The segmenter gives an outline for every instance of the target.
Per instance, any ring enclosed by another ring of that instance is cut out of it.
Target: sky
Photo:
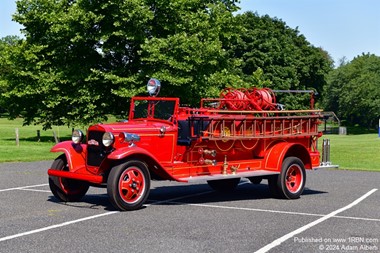
[[[299,32],[304,35],[311,44],[317,47],[321,47],[330,54],[337,65],[344,56],[346,60],[350,61],[356,56],[366,53],[370,53],[380,56],[380,20],[379,16],[380,8],[380,0],[241,0],[240,6],[242,12],[249,11],[256,12],[260,15],[268,15],[282,20],[291,28],[298,28]],[[19,24],[12,21],[12,15],[16,10],[15,0],[0,0],[0,38],[9,35],[20,35],[20,29],[22,28]]]

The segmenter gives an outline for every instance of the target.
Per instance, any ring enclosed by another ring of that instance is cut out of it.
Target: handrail
[[[276,114],[287,113],[312,113],[323,112],[323,110],[319,109],[316,109],[312,110],[287,110],[271,111],[273,110],[267,111],[269,110],[261,111],[249,111],[243,110],[245,111],[226,110],[207,110],[207,112],[214,113],[228,113],[232,114],[236,113],[245,114],[265,114],[272,113]]]

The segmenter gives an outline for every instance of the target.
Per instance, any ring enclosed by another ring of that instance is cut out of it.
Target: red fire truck
[[[270,191],[277,197],[291,199],[299,198],[304,189],[306,178],[305,169],[311,170],[320,167],[320,153],[317,149],[317,141],[322,135],[317,128],[321,121],[321,110],[315,110],[312,90],[309,110],[285,110],[283,105],[277,103],[274,91],[266,88],[237,89],[229,88],[222,91],[219,98],[202,99],[198,109],[180,105],[179,98],[157,97],[161,84],[157,79],[150,79],[147,86],[150,96],[144,97],[132,97],[128,120],[110,124],[96,124],[88,128],[85,140],[83,132],[76,130],[72,132],[72,140],[59,143],[52,148],[50,152],[61,152],[48,171],[50,188],[55,197],[62,201],[79,201],[86,193],[90,186],[106,187],[112,205],[119,210],[132,210],[139,209],[147,199],[150,189],[151,180],[173,180],[181,182],[206,182],[215,190],[226,192],[233,190],[239,183],[242,178],[247,178],[254,184],[260,183],[262,179],[267,179]]]

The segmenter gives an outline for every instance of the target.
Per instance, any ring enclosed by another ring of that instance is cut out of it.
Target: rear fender
[[[269,149],[265,156],[264,161],[263,169],[267,170],[276,171],[281,171],[282,164],[283,160],[287,157],[293,156],[299,158],[303,163],[306,169],[310,169],[312,168],[310,155],[307,149],[303,146],[299,144],[293,143],[282,142],[275,145]]]
[[[151,153],[144,149],[136,146],[132,147],[127,147],[118,149],[113,152],[106,157],[110,160],[113,160],[116,164],[118,160],[119,161],[123,162],[128,159],[135,159],[140,160],[148,165],[149,170],[151,173],[152,178],[157,179],[172,180],[176,180],[162,165]]]
[[[65,141],[57,144],[51,148],[50,152],[63,152],[65,155],[68,163],[69,169],[69,171],[73,172],[81,169],[85,169],[86,165],[85,166],[86,158],[87,146],[84,144],[75,144],[71,141]]]

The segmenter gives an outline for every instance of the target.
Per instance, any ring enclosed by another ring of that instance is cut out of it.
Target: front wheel
[[[283,162],[281,171],[280,175],[273,176],[268,179],[269,188],[272,193],[277,197],[285,198],[290,199],[295,199],[299,198],[302,193],[303,192],[306,180],[306,175],[304,165],[302,161],[298,158],[294,157],[287,157]]]
[[[76,180],[64,178],[53,176],[49,176],[49,186],[54,196],[61,201],[68,202],[79,201],[85,195],[89,188],[89,184],[87,182]],[[61,155],[57,158],[56,158],[51,167],[52,169],[64,171],[69,171],[67,161],[65,155]]]
[[[107,192],[109,196],[111,202],[113,206],[117,209],[121,211],[130,211],[139,209],[143,205],[147,198],[149,194],[150,188],[150,175],[147,166],[143,162],[135,160],[137,161],[129,161],[125,163],[119,165],[112,168],[107,181]]]

